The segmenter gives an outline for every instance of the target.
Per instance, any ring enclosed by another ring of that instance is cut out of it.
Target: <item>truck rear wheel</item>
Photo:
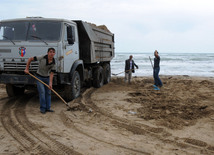
[[[13,97],[19,95],[23,95],[24,94],[25,88],[23,87],[19,87],[15,86],[12,84],[6,84],[6,90],[9,97]]]
[[[104,80],[103,68],[100,66],[96,68],[93,75],[93,86],[97,88],[99,88],[103,86]]]
[[[107,63],[106,62],[103,66],[104,74],[104,84],[106,84],[110,82],[111,78],[111,72],[110,65]]]
[[[81,81],[79,73],[76,71],[75,71],[72,76],[71,79],[71,85],[66,85],[65,88],[65,99],[68,101],[70,101],[76,98],[80,95],[81,85]]]

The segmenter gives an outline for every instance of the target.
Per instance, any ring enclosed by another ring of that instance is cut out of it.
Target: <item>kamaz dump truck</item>
[[[58,90],[62,93],[64,98],[68,101],[78,97],[82,86],[85,85],[93,86],[98,88],[105,84],[109,83],[111,76],[110,62],[114,56],[114,34],[109,31],[106,26],[98,26],[79,20],[71,20],[36,17],[26,17],[28,18],[4,20],[0,21],[0,83],[6,84],[6,89],[8,96],[16,96],[24,93],[25,89],[30,89],[35,86],[36,81],[30,76],[25,74],[24,71],[28,58],[39,55],[43,55],[47,53],[48,48],[53,47],[56,51],[55,59],[56,61],[56,71],[53,82],[54,89]],[[38,62],[32,62],[29,69],[31,73],[35,73],[38,67]]]

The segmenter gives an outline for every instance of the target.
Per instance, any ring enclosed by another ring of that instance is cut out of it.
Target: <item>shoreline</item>
[[[203,79],[204,78],[205,79],[209,79],[213,80],[214,78],[214,77],[206,76],[198,76],[184,75],[159,75],[160,78],[167,78],[171,77],[184,78],[188,78]],[[136,76],[132,74],[132,79],[141,78],[153,78],[153,75],[149,76]],[[117,78],[125,78],[125,76],[116,76],[112,75],[111,77],[112,79]]]

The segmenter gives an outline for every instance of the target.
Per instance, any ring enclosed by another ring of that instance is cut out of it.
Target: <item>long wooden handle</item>
[[[127,71],[137,70],[138,68],[134,69],[126,70],[125,71],[115,74],[113,73],[111,74],[115,76],[123,73]]]
[[[53,89],[50,90],[55,93],[63,102],[65,105],[69,107],[68,103]],[[47,87],[49,88],[49,85],[48,85],[39,79],[35,76],[30,73],[28,73],[29,75],[43,84]]]
[[[152,66],[152,68],[154,68],[152,62],[151,57],[150,59],[150,55],[149,58]]]

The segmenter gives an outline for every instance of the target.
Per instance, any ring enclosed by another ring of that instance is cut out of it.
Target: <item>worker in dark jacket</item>
[[[127,82],[127,79],[129,84],[131,82],[132,74],[132,73],[136,72],[135,71],[134,67],[135,65],[138,70],[138,66],[134,63],[134,60],[132,60],[133,56],[131,54],[129,58],[129,60],[128,58],[125,62],[125,82]]]
[[[154,55],[155,56],[154,61],[153,78],[154,76],[154,85],[153,85],[155,90],[160,90],[159,87],[162,87],[163,83],[162,85],[162,82],[159,77],[160,65],[160,55],[159,57],[158,52],[159,51],[155,50]]]

